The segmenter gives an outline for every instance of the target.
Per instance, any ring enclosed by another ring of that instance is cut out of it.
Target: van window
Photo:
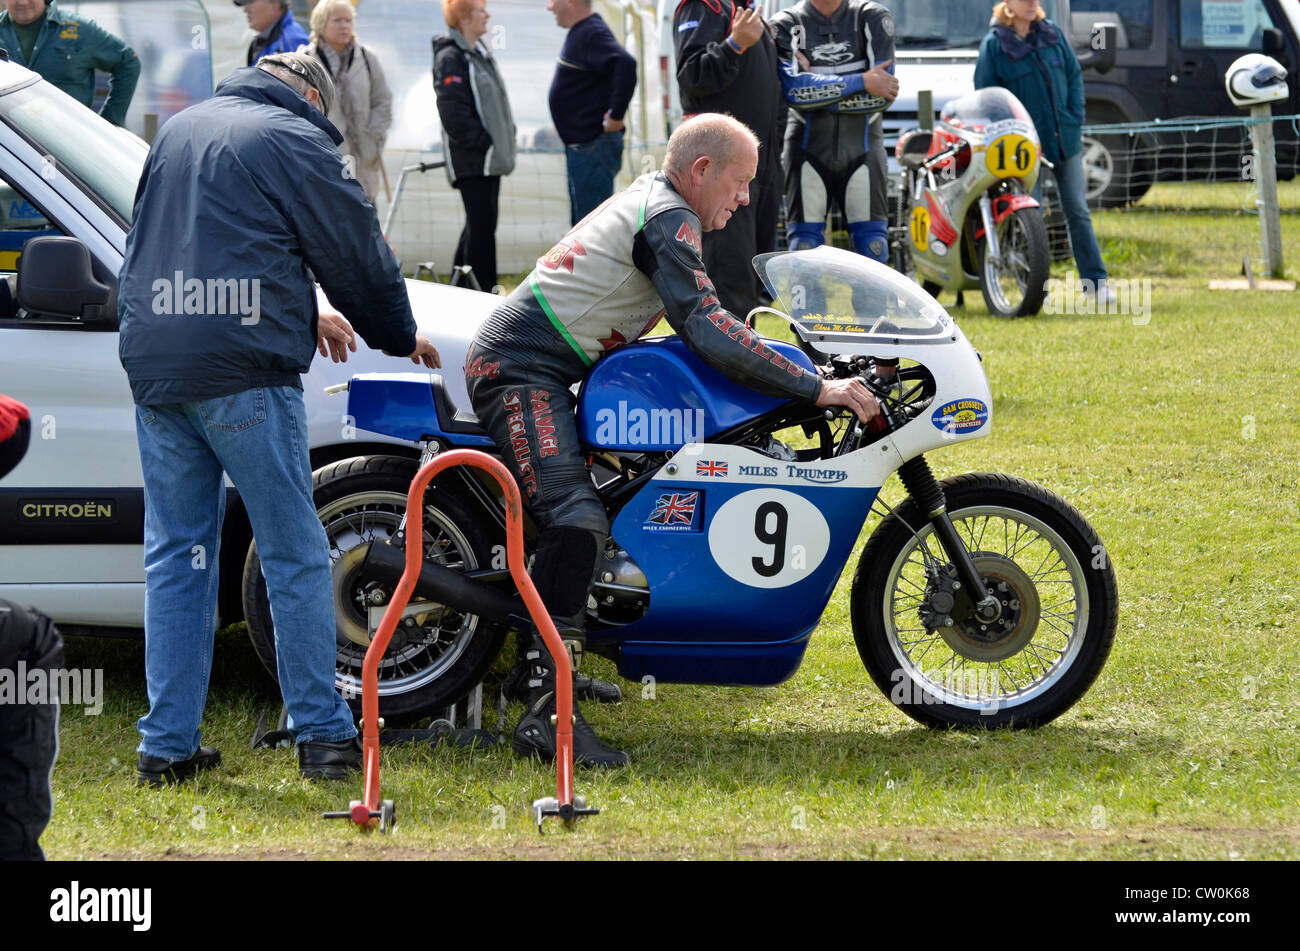
[[[1076,41],[1090,39],[1093,23],[1112,22],[1119,25],[1119,48],[1147,49],[1152,45],[1154,0],[1071,0],[1069,29]]]
[[[1181,46],[1185,49],[1208,48],[1226,48],[1258,51],[1262,46],[1263,30],[1273,28],[1275,24],[1261,0],[1180,0],[1180,30]]]

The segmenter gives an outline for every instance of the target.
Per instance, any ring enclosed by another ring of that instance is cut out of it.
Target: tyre
[[[314,500],[330,546],[336,621],[336,684],[358,716],[361,704],[361,675],[369,628],[361,602],[360,569],[367,542],[386,540],[396,530],[405,512],[407,492],[417,470],[416,461],[382,455],[346,459],[318,470],[313,477]],[[394,723],[430,715],[465,696],[482,679],[502,646],[505,628],[432,604],[428,614],[416,617],[415,627],[399,626],[379,667],[380,713]],[[448,567],[473,569],[491,564],[493,545],[502,542],[487,531],[489,521],[452,473],[443,474],[425,491],[424,556]],[[252,644],[273,678],[276,674],[273,624],[255,543],[249,549],[243,580],[244,606]]]
[[[1127,136],[1106,135],[1102,136],[1083,136],[1082,164],[1085,180],[1085,198],[1090,208],[1124,207],[1140,199],[1150,188],[1153,176],[1145,161],[1137,159],[1133,150],[1134,141]]]
[[[1046,227],[1039,208],[1020,208],[1007,215],[996,227],[1001,260],[996,261],[989,257],[987,240],[980,242],[978,253],[980,284],[987,307],[993,315],[1001,317],[1031,316],[1038,313],[1045,297],[1050,267],[1050,257]]]
[[[1095,532],[1078,511],[1057,494],[1025,480],[997,474],[967,474],[943,481],[949,514],[991,593],[1002,603],[1000,619],[983,625],[962,589],[928,521],[910,499],[879,525],[862,551],[854,578],[850,606],[854,637],[861,658],[876,685],[911,718],[932,727],[1032,727],[1047,723],[1070,708],[1096,679],[1111,649],[1117,621],[1118,597],[1114,572]]]

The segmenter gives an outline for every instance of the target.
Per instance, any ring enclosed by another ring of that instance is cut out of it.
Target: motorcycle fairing
[[[697,442],[744,423],[788,401],[784,398],[764,395],[732,380],[691,352],[679,337],[644,340],[617,349],[599,361],[591,371],[580,392],[577,414],[580,443],[605,450],[654,451],[674,450],[689,442]],[[807,371],[816,372],[809,358],[789,343],[764,338],[764,344]]]
[[[705,443],[685,446],[620,511],[613,524],[613,537],[644,572],[649,588],[649,608],[645,616],[624,627],[588,633],[589,641],[611,640],[620,643],[622,675],[635,679],[648,675],[662,681],[754,685],[777,684],[795,672],[809,635],[823,613],[881,484],[901,461],[891,445],[874,446],[845,457],[807,462],[781,461],[746,447]]]

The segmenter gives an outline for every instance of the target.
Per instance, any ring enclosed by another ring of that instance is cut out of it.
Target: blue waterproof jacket
[[[1027,37],[1023,39],[1008,27],[996,22],[981,44],[974,77],[974,88],[1005,87],[1021,101],[1032,118],[1039,135],[1044,158],[1055,164],[1082,151],[1081,130],[1084,120],[1084,96],[1081,67],[1062,30],[1049,19],[1033,22]]]
[[[147,158],[138,188],[119,281],[120,357],[138,404],[159,404],[209,399],[260,386],[298,386],[315,353],[317,313],[312,271],[330,299],[370,347],[405,356],[414,351],[416,330],[400,267],[382,235],[375,212],[337,149],[339,131],[295,90],[267,71],[244,67],[223,81],[210,99],[182,111],[163,126]]]

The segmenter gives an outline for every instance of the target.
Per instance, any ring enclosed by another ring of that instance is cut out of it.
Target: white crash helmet
[[[1225,85],[1229,98],[1238,108],[1249,108],[1253,106],[1284,100],[1288,97],[1288,88],[1286,83],[1287,71],[1277,60],[1260,53],[1250,53],[1242,56],[1233,62],[1225,74]]]

